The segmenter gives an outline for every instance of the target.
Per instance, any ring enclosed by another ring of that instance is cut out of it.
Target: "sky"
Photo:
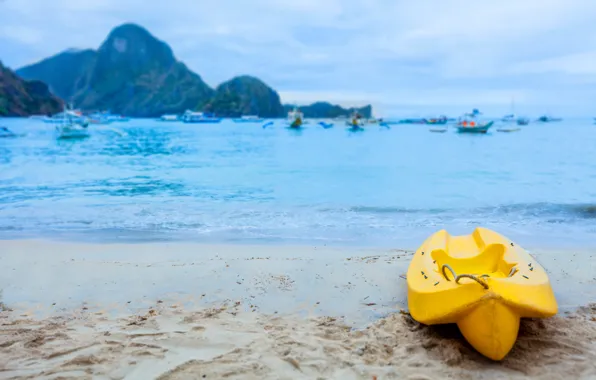
[[[594,25],[596,0],[234,0],[0,0],[0,61],[15,69],[70,48],[98,48],[113,27],[128,22],[137,23],[171,46],[177,58],[214,87],[236,75],[247,74],[257,76],[279,92],[284,103],[304,104],[318,100],[326,100],[346,106],[372,104],[377,115],[427,116],[431,113],[463,113],[477,106],[486,113],[501,115],[511,112],[513,99],[518,114],[596,115],[596,29]]]

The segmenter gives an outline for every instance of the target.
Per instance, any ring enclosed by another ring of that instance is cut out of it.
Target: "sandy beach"
[[[0,379],[36,378],[150,379],[225,378],[236,379],[434,379],[443,378],[498,379],[502,378],[587,379],[596,377],[596,287],[594,250],[568,251],[529,250],[548,271],[561,311],[552,319],[523,321],[517,344],[505,360],[497,364],[482,357],[465,342],[455,326],[425,327],[410,319],[407,310],[405,273],[413,250],[313,247],[176,244],[85,244],[34,241],[0,241],[2,308],[0,316]]]

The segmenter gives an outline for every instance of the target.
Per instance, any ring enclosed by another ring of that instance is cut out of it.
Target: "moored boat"
[[[505,132],[507,133],[512,132],[516,132],[521,130],[521,128],[517,127],[519,128],[498,128],[497,131],[500,132]]]
[[[264,121],[264,119],[256,115],[244,115],[239,118],[235,118],[232,120],[236,123],[259,123]]]
[[[473,121],[466,123],[465,121],[461,124],[457,124],[457,129],[459,133],[473,133],[486,134],[490,128],[494,123],[494,121],[490,121],[485,123],[478,123],[478,124]]]
[[[0,138],[3,138],[16,137],[16,134],[15,134],[7,128],[3,126],[0,126]]]
[[[429,131],[435,133],[443,133],[447,132],[447,128],[430,128]]]
[[[437,118],[435,118],[425,119],[426,123],[426,124],[435,125],[443,125],[447,124],[448,120],[448,119],[446,116],[442,115]]]
[[[542,115],[536,120],[539,122],[544,122],[542,123],[551,122],[557,122],[562,121],[562,118],[551,117],[551,116],[546,115]]]
[[[60,117],[58,122],[54,124],[58,139],[84,138],[89,137],[88,120],[80,115],[80,113],[70,109],[65,108]]]
[[[179,115],[173,114],[164,114],[158,119],[159,121],[168,122],[173,122],[180,121],[180,119]]]
[[[528,118],[521,117],[517,119],[517,124],[520,125],[528,125],[530,123],[530,119]]]
[[[220,123],[222,119],[214,116],[215,115],[211,113],[195,112],[187,110],[182,117],[182,121],[185,123]]]
[[[301,128],[304,123],[304,117],[302,112],[296,107],[294,109],[288,112],[287,119],[290,128],[296,129]]]
[[[543,267],[521,247],[494,231],[478,227],[471,235],[453,236],[443,229],[432,235],[421,245],[414,255],[407,272],[408,304],[411,317],[424,325],[432,325],[456,323],[466,340],[480,353],[493,360],[501,360],[509,353],[516,341],[521,318],[545,318],[555,315],[559,309],[547,275]]]

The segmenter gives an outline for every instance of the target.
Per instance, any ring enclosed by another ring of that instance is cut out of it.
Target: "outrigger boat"
[[[64,111],[60,115],[60,117],[55,124],[55,128],[57,133],[57,138],[61,139],[84,138],[89,137],[89,131],[88,127],[89,123],[87,119],[81,117],[81,114],[71,109],[67,109],[65,105]]]
[[[490,128],[494,123],[494,121],[480,122],[476,117],[481,114],[476,108],[472,113],[465,114],[457,123],[457,129],[459,133],[473,133],[486,134]]]
[[[292,111],[288,112],[288,116],[287,119],[289,126],[289,128],[296,129],[302,128],[302,126],[304,123],[304,117],[302,112],[301,112],[296,106]]]
[[[363,127],[364,123],[361,117],[358,113],[354,113],[350,119],[349,121],[346,121],[346,125],[348,126],[350,130],[355,131],[363,130]]]
[[[435,125],[443,125],[447,124],[448,120],[448,119],[446,116],[442,115],[438,118],[436,118],[426,119],[426,124]]]
[[[236,123],[259,123],[264,121],[264,119],[256,115],[244,115],[239,118],[235,118],[232,120]]]
[[[7,128],[3,126],[0,126],[0,138],[3,138],[16,137],[16,134],[15,134]]]

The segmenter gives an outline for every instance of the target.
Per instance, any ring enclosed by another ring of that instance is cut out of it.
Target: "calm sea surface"
[[[313,124],[300,131],[287,130],[280,122],[263,130],[260,124],[186,124],[139,120],[94,127],[90,138],[77,141],[58,141],[50,124],[28,119],[0,119],[0,124],[23,136],[0,139],[0,239],[45,238],[92,241],[153,241],[178,240],[217,243],[264,243],[415,247],[428,235],[443,227],[456,234],[470,233],[476,225],[492,228],[526,246],[596,246],[596,127],[589,118],[546,124],[533,123],[516,133],[493,132],[487,135],[458,135],[452,128],[446,133],[430,133],[426,125],[394,125],[389,129],[373,126],[362,132],[350,132],[337,123],[331,130]]]

